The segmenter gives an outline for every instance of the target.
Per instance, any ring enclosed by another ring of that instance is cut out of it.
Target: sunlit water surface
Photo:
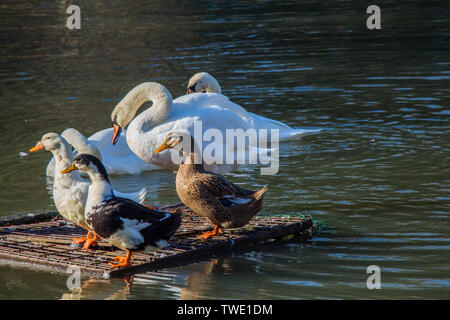
[[[45,170],[50,154],[45,152],[20,157],[46,132],[60,132],[71,126],[88,136],[110,125],[110,111],[129,89],[143,81],[156,81],[165,85],[175,97],[184,94],[188,78],[197,71],[208,71],[219,80],[225,95],[249,111],[283,121],[294,127],[324,128],[324,132],[281,145],[279,173],[273,176],[260,176],[258,167],[249,167],[228,176],[231,180],[253,188],[266,184],[270,186],[264,209],[265,214],[304,213],[324,221],[331,227],[312,242],[274,244],[192,265],[151,274],[146,281],[136,281],[129,291],[122,280],[106,281],[83,280],[81,293],[70,295],[66,285],[67,276],[0,267],[0,299],[53,299],[66,298],[113,299],[248,298],[275,299],[330,298],[449,298],[449,175],[449,81],[450,77],[448,11],[449,5],[437,2],[386,1],[382,6],[382,30],[367,31],[365,7],[358,2],[342,2],[338,5],[319,1],[291,2],[249,1],[221,2],[199,1],[193,6],[190,2],[140,1],[82,1],[82,30],[70,31],[65,28],[67,1],[41,1],[37,6],[23,1],[1,2],[0,116],[0,215],[38,210],[55,210],[47,185]],[[135,190],[144,184],[149,190],[147,201],[151,203],[176,203],[175,175],[165,169],[136,176],[111,176],[114,187],[122,191]],[[367,266],[376,264],[381,268],[381,290],[367,290]]]

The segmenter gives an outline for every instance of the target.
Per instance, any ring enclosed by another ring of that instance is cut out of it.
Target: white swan
[[[84,214],[88,193],[90,183],[80,177],[79,172],[73,172],[69,174],[62,174],[61,172],[70,166],[74,158],[71,148],[67,141],[62,137],[55,133],[46,133],[41,139],[36,146],[30,149],[30,152],[35,152],[41,150],[46,150],[52,153],[55,159],[55,173],[53,185],[53,199],[59,213],[66,219],[90,231],[90,229],[86,223]],[[117,196],[130,199],[141,203],[145,200],[146,188],[142,188],[140,191],[133,193],[124,193],[113,191]],[[77,242],[85,242],[85,249],[87,249],[96,239],[89,242],[89,235],[85,238],[73,239]]]
[[[279,137],[280,141],[286,140],[297,139],[321,131],[321,129],[305,129],[293,128],[279,121],[271,119],[249,112],[248,114],[252,119],[256,129],[279,129]],[[187,94],[196,93],[222,93],[221,88],[217,80],[209,74],[205,72],[201,72],[192,76],[189,81],[187,87]]]
[[[209,94],[193,94],[182,96],[173,101],[170,93],[163,85],[153,82],[147,82],[139,85],[132,89],[117,105],[112,112],[111,116],[115,130],[114,142],[121,132],[122,128],[127,128],[126,138],[130,149],[142,159],[149,163],[177,171],[178,163],[172,161],[172,152],[175,159],[178,155],[177,151],[169,150],[156,154],[154,152],[162,143],[170,131],[182,131],[194,135],[194,121],[201,121],[203,131],[213,128],[217,130],[225,136],[226,129],[242,128],[244,130],[254,127],[253,121],[245,109],[233,103],[225,96],[213,93]],[[207,154],[203,152],[203,160],[207,170],[223,174],[236,168],[237,164],[211,164],[211,158],[206,158]],[[224,144],[220,140],[220,146],[224,148],[223,153],[223,160],[228,152],[235,154],[235,148]],[[143,103],[151,100],[154,104],[140,114],[135,116]],[[213,142],[202,145],[202,151]]]
[[[101,160],[110,174],[138,174],[147,171],[154,170],[159,168],[143,161],[130,150],[126,141],[126,135],[125,130],[120,136],[115,146],[111,146],[111,142],[113,137],[113,128],[108,128],[100,131],[88,138],[75,129],[70,128],[63,131],[61,136],[65,138],[68,143],[72,145],[76,152],[73,154],[87,153],[95,156]],[[53,157],[47,165],[46,172],[47,176],[54,176],[55,161]]]

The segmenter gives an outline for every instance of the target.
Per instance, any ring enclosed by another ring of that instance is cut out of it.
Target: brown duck
[[[257,191],[248,190],[240,187],[230,182],[221,175],[206,171],[203,167],[203,163],[196,163],[195,159],[202,159],[199,149],[192,136],[187,133],[170,132],[167,136],[164,142],[154,153],[158,153],[166,149],[173,148],[180,150],[183,160],[177,172],[176,183],[177,194],[182,202],[196,213],[208,219],[214,226],[214,230],[204,233],[198,237],[206,240],[212,237],[223,233],[222,228],[237,228],[245,225],[261,210],[263,202],[263,197],[268,188],[267,185]]]

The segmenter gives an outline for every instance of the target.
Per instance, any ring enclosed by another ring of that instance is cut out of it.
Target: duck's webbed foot
[[[201,238],[203,240],[207,240],[214,236],[219,235],[223,233],[223,231],[220,225],[218,223],[215,227],[213,231],[209,231],[205,233],[198,236],[198,238]]]

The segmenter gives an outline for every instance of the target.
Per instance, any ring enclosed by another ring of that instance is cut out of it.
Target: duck
[[[86,252],[99,238],[86,223],[84,216],[85,207],[90,183],[82,178],[77,171],[67,175],[59,173],[64,169],[71,164],[74,158],[71,146],[62,136],[56,133],[49,132],[43,135],[41,139],[34,147],[30,149],[30,152],[37,152],[41,150],[49,151],[53,154],[55,161],[55,174],[52,193],[55,205],[59,213],[67,220],[87,230],[89,234],[85,237],[73,239],[73,243],[84,243],[83,248]],[[115,192],[120,196],[142,202],[144,201],[147,191],[145,187],[139,191],[131,193],[125,193]]]
[[[200,93],[185,95],[173,100],[172,95],[165,86],[156,82],[146,82],[138,85],[128,92],[112,111],[111,118],[114,129],[114,136],[111,143],[115,144],[119,138],[122,130],[126,128],[126,140],[130,149],[144,161],[177,172],[179,163],[176,152],[169,150],[160,154],[153,153],[157,147],[162,143],[169,132],[179,130],[188,131],[191,135],[195,135],[196,124],[200,124],[202,130],[212,129],[220,133],[225,137],[227,129],[234,129],[239,128],[245,131],[254,127],[251,118],[245,109],[231,101],[223,95],[215,93]],[[237,163],[222,163],[211,161],[211,158],[204,158],[205,166],[209,171],[222,174],[237,169],[241,165]],[[224,144],[218,144],[219,148],[224,148],[223,153],[224,159],[229,152],[235,154],[236,146],[229,147]],[[137,114],[142,105],[149,100],[153,102],[151,107]],[[252,152],[258,152],[257,148],[250,145]],[[209,145],[202,146],[203,151]],[[203,153],[204,157],[208,156]]]
[[[237,228],[245,226],[262,208],[264,196],[268,189],[267,185],[257,191],[250,190],[242,188],[229,181],[222,175],[205,170],[202,163],[197,163],[195,158],[200,156],[200,151],[193,137],[188,132],[170,132],[162,144],[154,151],[158,153],[166,149],[175,149],[183,154],[183,161],[180,165],[176,177],[176,190],[179,197],[183,203],[197,214],[206,218],[214,227],[213,231],[209,231],[200,235],[199,238],[207,240],[214,236],[222,234],[224,228]]]
[[[66,128],[61,134],[75,150],[74,155],[82,153],[86,153],[94,155],[102,161],[110,174],[129,174],[134,175],[149,171],[160,169],[159,167],[150,164],[144,161],[131,151],[126,141],[126,130],[120,135],[114,148],[110,143],[113,135],[113,128],[108,128],[100,131],[87,138],[79,131],[73,128]],[[53,157],[48,164],[46,170],[46,175],[50,177],[54,177],[55,161]]]
[[[133,252],[138,251],[151,252],[168,246],[168,242],[175,234],[181,223],[181,215],[178,211],[172,212],[151,209],[129,199],[118,197],[111,186],[106,169],[100,160],[94,156],[87,154],[79,154],[74,160],[69,167],[63,170],[61,174],[68,174],[73,171],[80,170],[88,174],[91,181],[85,209],[85,220],[89,227],[104,240],[121,249],[126,251],[126,256],[118,256],[114,258],[114,263],[110,263],[112,268],[117,268],[130,266]]]
[[[265,129],[269,130],[274,129],[279,129],[279,140],[282,141],[300,139],[308,135],[316,133],[322,130],[322,129],[293,128],[282,122],[258,115],[248,111],[248,114],[251,118],[256,129]],[[195,74],[189,79],[187,87],[186,95],[197,93],[213,93],[222,94],[222,91],[218,81],[210,74],[206,72],[200,72]]]

